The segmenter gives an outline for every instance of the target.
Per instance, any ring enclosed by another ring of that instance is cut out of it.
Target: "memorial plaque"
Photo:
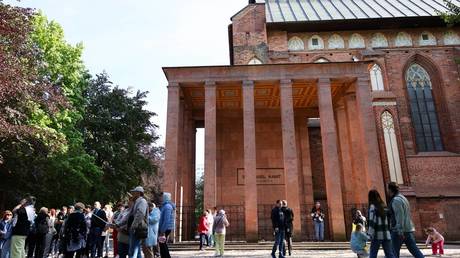
[[[285,184],[284,173],[284,169],[282,168],[258,168],[256,171],[256,177],[257,185],[283,185]],[[245,184],[244,179],[244,168],[238,168],[237,171],[237,184],[239,185],[243,185]]]

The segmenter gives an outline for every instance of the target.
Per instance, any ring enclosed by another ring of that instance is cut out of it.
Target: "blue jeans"
[[[369,258],[376,258],[381,245],[383,249],[385,254],[385,256],[387,258],[395,258],[395,256],[394,254],[391,240],[382,240],[372,239],[370,249]]]
[[[135,257],[140,258],[142,257],[141,252],[141,242],[142,240],[135,237],[134,232],[130,232],[129,237],[129,252],[128,254],[129,258],[133,258]]]
[[[2,246],[0,250],[0,258],[9,258],[10,256],[10,250],[11,242],[11,238],[7,240],[4,240],[3,244],[2,242]]]
[[[285,235],[285,229],[279,229],[279,230],[275,232],[275,242],[273,246],[271,255],[274,256],[275,256],[277,248],[279,251],[279,257],[284,257],[283,252],[285,251],[283,250]]]
[[[416,244],[415,237],[413,232],[408,232],[404,233],[404,239],[401,239],[398,233],[396,232],[392,232],[391,235],[395,257],[399,258],[400,254],[400,250],[403,243],[404,243],[411,254],[416,258],[423,258],[424,256],[422,252],[419,249]]]
[[[323,241],[324,239],[324,222],[322,222],[314,221],[315,235],[315,239],[318,241]]]

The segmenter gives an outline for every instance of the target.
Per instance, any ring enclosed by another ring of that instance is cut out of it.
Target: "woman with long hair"
[[[369,258],[376,258],[380,247],[382,245],[386,258],[395,258],[393,250],[391,241],[391,237],[388,220],[387,213],[387,208],[385,204],[377,190],[370,190],[368,195],[369,209],[369,213],[368,226],[369,224],[368,234],[371,239],[371,244]]]

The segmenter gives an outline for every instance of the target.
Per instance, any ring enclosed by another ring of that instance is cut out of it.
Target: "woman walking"
[[[226,229],[229,225],[229,223],[225,214],[225,210],[220,210],[214,220],[213,228],[212,232],[214,233],[215,243],[215,256],[220,257],[224,256],[224,251],[225,239]]]
[[[368,235],[371,237],[370,258],[376,258],[379,249],[381,245],[382,245],[386,258],[395,258],[392,246],[391,237],[388,220],[387,214],[387,210],[386,206],[377,190],[371,190],[368,195],[369,207],[369,224]]]
[[[74,212],[69,215],[64,225],[64,234],[65,254],[65,258],[73,258],[75,252],[77,258],[81,257],[84,253],[86,246],[86,240],[87,226],[84,213],[83,212],[85,205],[81,203],[76,203]]]

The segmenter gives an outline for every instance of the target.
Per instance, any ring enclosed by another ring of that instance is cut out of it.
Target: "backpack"
[[[49,228],[48,224],[46,220],[42,220],[44,221],[37,221],[37,223],[35,223],[36,231],[37,234],[39,234],[43,235],[48,233],[49,229]]]
[[[147,207],[147,209],[146,213],[144,216],[142,220],[138,223],[134,229],[134,233],[136,238],[139,239],[146,239],[148,236],[148,223],[147,221],[149,212]]]

